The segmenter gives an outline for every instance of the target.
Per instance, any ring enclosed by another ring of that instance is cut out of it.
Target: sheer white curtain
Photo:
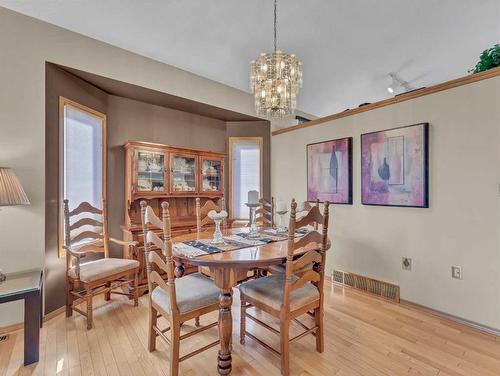
[[[78,206],[81,202],[86,201],[98,208],[102,208],[103,162],[103,152],[102,148],[103,140],[103,120],[89,113],[69,105],[64,105],[64,154],[63,187],[64,199],[69,199],[70,210]]]
[[[233,140],[232,145],[231,155],[232,159],[231,163],[232,169],[232,190],[231,194],[232,208],[232,216],[236,219],[249,219],[249,210],[246,204],[248,196],[248,191],[255,190],[260,192],[261,188],[261,145],[261,139],[242,140]]]

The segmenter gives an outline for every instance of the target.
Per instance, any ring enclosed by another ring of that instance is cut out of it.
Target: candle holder
[[[277,232],[280,233],[285,233],[287,232],[287,228],[284,225],[284,215],[288,213],[288,210],[284,210],[286,211],[279,211],[275,212],[279,215],[279,223],[277,227]]]
[[[215,229],[211,243],[211,244],[216,245],[224,245],[225,243],[221,229],[221,224],[224,219],[227,218],[228,214],[224,209],[219,212],[214,211],[216,210],[212,210],[206,215],[213,220],[214,220],[215,225]]]
[[[251,220],[248,238],[255,239],[259,238],[260,236],[257,226],[256,221],[256,209],[261,205],[258,203],[246,203],[246,206],[249,207],[250,211],[250,216]]]

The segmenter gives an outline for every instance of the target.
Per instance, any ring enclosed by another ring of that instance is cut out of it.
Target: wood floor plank
[[[497,337],[477,331],[411,306],[399,305],[328,283],[325,289],[325,351],[322,355],[315,351],[315,340],[311,335],[291,345],[291,374],[298,376],[398,376],[402,375],[437,376],[500,376],[500,341]],[[114,297],[109,303],[100,298],[95,300],[94,329],[87,331],[84,318],[77,314],[70,318],[60,315],[48,321],[42,330],[40,340],[40,363],[23,368],[23,331],[12,332],[8,341],[0,344],[0,375],[62,375],[79,376],[83,375],[132,376],[153,375],[168,376],[169,354],[168,347],[159,339],[156,352],[147,351],[147,329],[148,297],[143,295],[137,308],[125,297]],[[248,337],[244,346],[239,344],[239,296],[235,290],[233,310],[233,375],[253,376],[257,375],[280,376],[280,360]],[[216,364],[217,348],[213,348],[181,363],[180,374],[184,376],[217,376]],[[191,351],[217,338],[216,328],[181,342],[181,355]],[[279,348],[279,337],[247,319],[247,329],[275,348]],[[254,312],[257,317],[278,329],[280,321],[260,312]],[[202,318],[202,325],[218,320],[215,312]],[[183,333],[194,329],[194,322],[188,322],[183,325]],[[301,328],[295,324],[291,328],[292,335],[299,333]],[[310,318],[304,317],[303,324],[312,325]],[[167,324],[160,318],[160,325]]]
[[[7,370],[12,353],[14,349],[15,339],[11,338],[14,336],[15,337],[21,333],[19,332],[15,333],[13,333],[9,339],[0,343],[0,376],[5,376],[7,372]]]
[[[57,376],[69,376],[69,367],[67,357],[68,348],[67,345],[67,338],[66,325],[67,321],[62,315],[53,319],[56,323],[56,372]]]
[[[55,375],[56,373],[57,362],[56,358],[57,350],[57,341],[56,324],[56,320],[52,320],[46,324],[46,328],[45,353],[45,362],[44,370],[43,374],[47,376]]]

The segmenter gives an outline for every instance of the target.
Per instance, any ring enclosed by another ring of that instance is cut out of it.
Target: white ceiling
[[[279,0],[278,5],[278,45],[283,51],[297,54],[304,64],[304,86],[299,97],[299,109],[315,115],[322,116],[388,97],[389,72],[396,72],[414,87],[426,86],[465,75],[474,65],[481,51],[500,41],[500,0]],[[0,0],[0,5],[137,53],[175,66],[243,90],[248,91],[248,62],[262,52],[272,49],[272,0]]]

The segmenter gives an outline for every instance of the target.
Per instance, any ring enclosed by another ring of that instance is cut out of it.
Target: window
[[[262,165],[263,161],[262,156],[262,137],[229,137],[229,175],[230,187],[229,191],[230,197],[230,201],[231,217],[235,219],[249,219],[249,210],[246,205],[248,196],[248,191],[253,190],[259,191],[262,197],[263,186],[262,171]]]
[[[60,160],[60,219],[60,241],[62,246],[64,235],[63,200],[68,198],[70,211],[78,206],[81,202],[86,201],[98,208],[102,208],[102,201],[105,196],[106,152],[105,148],[106,142],[106,115],[61,97],[60,102],[60,133],[61,137]]]

